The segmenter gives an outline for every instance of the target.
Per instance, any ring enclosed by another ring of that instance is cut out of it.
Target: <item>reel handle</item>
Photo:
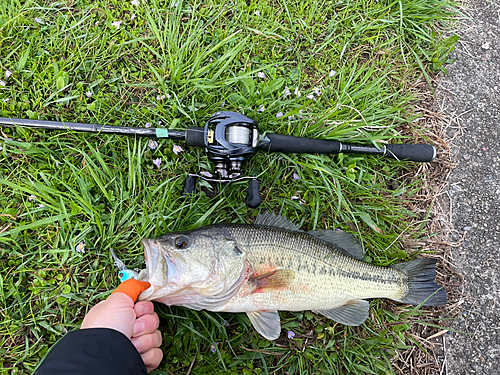
[[[196,177],[192,176],[187,176],[185,180],[185,183],[184,188],[182,194],[183,197],[186,197],[189,201],[196,192],[196,181],[197,181]]]
[[[245,201],[246,205],[250,208],[256,208],[261,204],[261,200],[259,186],[259,181],[256,179],[250,179],[247,194]],[[188,175],[185,180],[185,183],[182,195],[184,197],[188,200],[190,200],[196,192],[196,186],[197,178],[194,176]]]
[[[253,180],[249,180],[249,185],[246,198],[245,201],[246,205],[251,208],[255,208],[259,206],[261,202],[260,192],[259,187],[259,180],[255,179],[251,179]]]

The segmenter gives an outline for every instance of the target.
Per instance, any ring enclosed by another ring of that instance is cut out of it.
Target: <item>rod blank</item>
[[[48,130],[67,130],[92,133],[100,133],[122,135],[134,135],[146,137],[156,137],[156,129],[152,128],[141,128],[133,127],[115,126],[79,123],[67,122],[61,122],[40,120],[24,119],[15,119],[0,117],[0,124],[5,126],[12,127],[18,126]]]

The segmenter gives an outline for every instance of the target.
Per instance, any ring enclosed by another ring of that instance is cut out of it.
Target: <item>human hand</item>
[[[161,334],[158,329],[159,323],[159,317],[154,311],[153,303],[148,301],[141,301],[134,304],[140,292],[148,288],[150,284],[146,282],[141,282],[132,279],[123,282],[117,290],[110,296],[106,300],[99,303],[92,308],[85,317],[80,329],[95,328],[110,328],[119,331],[129,338],[138,351],[148,371],[149,372],[156,368],[161,361],[163,354],[159,347],[162,342]]]

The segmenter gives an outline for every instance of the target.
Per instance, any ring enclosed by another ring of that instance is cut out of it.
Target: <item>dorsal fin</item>
[[[334,245],[341,252],[346,255],[355,259],[362,260],[364,259],[364,252],[362,246],[352,234],[348,232],[339,231],[335,230],[321,230],[317,231],[312,231],[306,232],[309,234],[322,240],[330,243]]]
[[[255,221],[255,225],[271,226],[294,231],[301,231],[294,223],[290,221],[285,217],[284,217],[267,212],[259,213]]]

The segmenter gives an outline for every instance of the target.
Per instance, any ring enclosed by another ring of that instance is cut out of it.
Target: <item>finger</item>
[[[148,301],[140,301],[135,304],[134,309],[136,313],[137,318],[147,314],[152,314],[154,311],[154,306],[152,302]]]
[[[163,352],[158,348],[154,348],[140,355],[146,367],[148,372],[149,372],[157,368],[161,361],[163,357]]]
[[[144,315],[136,319],[132,331],[132,337],[136,337],[156,331],[159,326],[159,318],[157,314],[153,312],[152,314]]]
[[[129,297],[122,293],[119,293],[113,294],[114,292],[104,301],[108,307],[109,308],[129,308],[133,309],[134,303]]]
[[[116,293],[120,293],[124,294],[128,296],[135,302],[141,292],[149,288],[150,284],[149,282],[139,281],[134,279],[130,279],[121,283],[116,290],[112,292],[112,294]]]
[[[139,353],[141,354],[158,347],[162,344],[162,337],[160,331],[155,331],[155,332],[131,339],[131,341],[136,348]]]

